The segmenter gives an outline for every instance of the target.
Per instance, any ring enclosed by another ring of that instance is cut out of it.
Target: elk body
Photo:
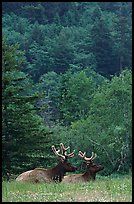
[[[91,180],[95,180],[96,174],[98,172],[104,169],[104,167],[103,166],[94,164],[93,162],[94,158],[95,160],[96,154],[92,153],[92,156],[89,158],[88,159],[85,155],[86,153],[84,152],[83,154],[80,150],[78,155],[83,159],[84,159],[84,163],[86,164],[86,172],[83,174],[74,174],[66,176],[64,178],[62,182],[68,183],[71,182],[89,182]]]
[[[43,168],[36,168],[32,170],[28,171],[25,172],[19,175],[16,179],[16,181],[31,182],[61,182],[66,172],[74,172],[76,169],[76,167],[72,165],[72,164],[67,161],[68,159],[74,156],[74,151],[71,153],[67,155],[66,152],[70,147],[65,148],[63,144],[61,142],[60,146],[62,151],[62,154],[59,154],[59,151],[61,150],[56,150],[56,149],[53,144],[52,149],[56,156],[58,156],[59,160],[60,160],[58,164],[55,167],[47,169]]]

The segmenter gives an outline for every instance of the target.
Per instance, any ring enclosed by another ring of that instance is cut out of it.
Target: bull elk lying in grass
[[[72,158],[74,155],[74,151],[71,153],[67,155],[66,151],[71,147],[69,147],[65,148],[63,144],[61,143],[60,142],[61,151],[62,149],[62,154],[59,153],[60,150],[56,150],[55,146],[53,144],[52,149],[56,156],[58,156],[59,160],[60,160],[58,164],[54,167],[49,169],[41,168],[36,168],[32,170],[28,171],[25,172],[19,175],[16,179],[16,181],[31,182],[55,182],[61,182],[66,172],[74,172],[76,169],[76,167],[72,165],[72,164],[67,161],[69,159],[67,158]]]
[[[83,159],[84,159],[84,163],[86,164],[86,172],[83,174],[74,174],[66,176],[65,176],[62,182],[66,182],[67,183],[72,182],[70,183],[79,182],[89,182],[91,180],[95,180],[96,174],[98,172],[104,169],[105,168],[100,165],[97,165],[93,163],[93,161],[96,157],[97,155],[92,152],[92,156],[89,158],[88,158],[85,156],[86,152],[82,153],[80,150],[78,155]]]

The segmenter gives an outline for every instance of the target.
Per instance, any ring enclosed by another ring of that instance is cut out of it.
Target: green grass
[[[132,202],[132,176],[128,175],[126,176],[121,176],[97,177],[96,182],[82,183],[73,184],[69,183],[70,184],[62,183],[55,184],[50,183],[50,184],[43,183],[39,184],[25,183],[21,183],[14,181],[8,181],[10,182],[4,181],[2,183],[2,202],[76,202],[74,201],[81,202]]]

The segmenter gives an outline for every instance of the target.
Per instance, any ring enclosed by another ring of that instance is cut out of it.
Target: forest
[[[70,151],[75,150],[75,156],[70,160],[78,167],[78,172],[84,168],[78,154],[79,150],[90,156],[93,151],[97,154],[96,163],[104,165],[104,170],[99,173],[103,176],[114,174],[127,174],[132,171],[132,2],[3,2],[2,5],[2,174],[3,178],[9,178],[18,175],[23,172],[37,167],[48,168],[54,166],[58,161],[52,151],[51,146],[54,145],[58,149],[61,142],[66,146],[70,146]]]

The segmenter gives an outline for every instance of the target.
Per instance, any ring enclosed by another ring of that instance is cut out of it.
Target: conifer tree
[[[93,53],[95,55],[96,61],[96,70],[103,75],[104,75],[108,77],[115,72],[114,68],[113,57],[113,49],[112,47],[113,43],[111,34],[109,29],[107,25],[103,16],[100,8],[94,10],[93,16],[94,22],[91,29],[91,36],[90,34],[91,40],[91,47],[89,48]]]
[[[114,44],[114,53],[116,57],[115,58],[116,65],[118,72],[119,72],[127,67],[132,67],[132,20],[130,14],[129,12],[128,14],[128,10],[126,6],[127,5],[121,6],[121,4],[118,10],[118,19],[117,17],[114,21],[114,30],[113,34]]]
[[[12,45],[8,46],[4,39],[2,49],[3,53],[2,64],[2,148],[3,174],[10,173],[16,173],[21,172],[26,169],[36,167],[37,164],[41,163],[40,156],[43,150],[47,153],[47,149],[50,148],[49,142],[51,141],[51,137],[49,137],[47,133],[48,131],[44,125],[41,118],[37,114],[35,105],[35,101],[39,98],[39,94],[34,92],[32,88],[32,80],[30,80],[28,76],[21,71],[20,70],[22,67],[24,60],[24,54],[19,50],[17,45],[13,46]]]

